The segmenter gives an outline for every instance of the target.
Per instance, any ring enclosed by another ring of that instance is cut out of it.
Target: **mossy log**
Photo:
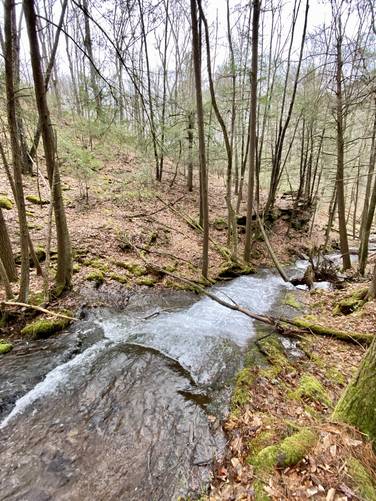
[[[277,444],[266,447],[256,454],[250,461],[258,472],[263,473],[263,472],[267,473],[276,468],[284,468],[295,465],[307,455],[312,447],[317,443],[317,436],[314,432],[307,428],[305,428],[286,438]]]
[[[60,318],[46,319],[44,318],[35,320],[24,327],[21,331],[21,335],[29,336],[35,339],[42,339],[63,330],[70,324],[72,320],[67,317],[65,318]]]
[[[334,327],[325,326],[315,323],[315,321],[309,318],[305,317],[296,317],[293,319],[288,321],[288,323],[306,331],[319,335],[322,335],[332,337],[343,340],[367,345],[371,344],[371,343],[375,336],[371,334],[356,332],[348,332],[333,328]]]

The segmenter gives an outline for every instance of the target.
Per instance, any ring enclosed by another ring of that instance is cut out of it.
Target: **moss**
[[[366,298],[368,291],[368,287],[359,289],[349,296],[347,296],[341,300],[336,303],[333,310],[333,315],[342,315],[340,314],[346,315],[350,314],[359,309],[366,303]]]
[[[192,285],[187,284],[177,281],[170,279],[168,279],[164,281],[164,286],[168,288],[171,288],[177,290],[181,290],[197,292],[199,291]]]
[[[360,461],[352,457],[347,460],[347,464],[350,476],[351,476],[354,482],[358,492],[365,501],[374,501],[376,498],[376,484],[375,480],[372,475],[367,470]]]
[[[172,273],[175,271],[176,271],[177,267],[177,263],[175,261],[175,263],[168,265],[165,266],[164,265],[163,270],[167,272]]]
[[[155,285],[157,281],[156,278],[152,277],[145,277],[147,276],[139,278],[136,281],[137,285],[153,286]]]
[[[231,278],[243,275],[251,274],[255,272],[254,268],[248,264],[243,263],[239,263],[230,261],[225,263],[221,268],[218,275],[218,278]]]
[[[87,279],[85,280],[96,282],[97,284],[101,284],[103,283],[105,278],[104,273],[100,270],[96,270],[87,274],[85,278]]]
[[[13,203],[11,199],[6,196],[2,195],[0,195],[0,209],[11,210],[13,207]]]
[[[9,352],[13,349],[13,345],[10,343],[3,341],[5,340],[0,340],[0,355],[3,355]]]
[[[84,258],[83,263],[85,266],[89,266],[96,269],[101,271],[105,273],[106,272],[108,272],[109,268],[108,264],[96,258],[91,258],[93,259],[85,259]]]
[[[73,269],[73,273],[78,273],[81,269],[81,268],[80,264],[76,263],[74,263],[73,266],[72,271]]]
[[[251,451],[251,455],[247,458],[247,462],[252,463],[253,458],[263,449],[268,446],[275,442],[276,436],[271,430],[263,430],[254,437],[249,443],[249,447]]]
[[[71,322],[71,320],[64,318],[57,317],[52,319],[41,318],[34,321],[25,326],[21,331],[21,335],[29,336],[36,339],[46,338],[53,334],[58,332],[66,328]],[[71,317],[71,312],[64,311],[60,312]]]
[[[39,292],[38,292],[30,294],[29,302],[33,305],[40,305],[44,303],[44,293],[45,292],[41,291]]]
[[[344,376],[337,368],[333,367],[326,369],[325,375],[328,379],[342,386],[346,385],[346,380]]]
[[[123,284],[127,284],[128,282],[128,281],[127,277],[115,273],[111,273],[109,276],[109,278],[119,283]]]
[[[294,391],[290,393],[290,397],[297,399],[306,398],[313,401],[318,401],[323,403],[328,406],[332,406],[332,402],[325,389],[318,379],[313,376],[309,374],[304,374],[301,378],[298,388]]]
[[[284,304],[296,309],[302,309],[303,305],[299,302],[297,301],[296,296],[294,293],[290,292],[284,296],[283,302]]]
[[[275,467],[283,468],[294,465],[304,458],[317,441],[317,436],[309,429],[305,428],[283,440],[279,444],[271,445],[261,450],[251,461],[257,472],[262,473],[266,473],[271,472]]]
[[[234,412],[236,409],[245,405],[249,402],[250,398],[250,390],[255,380],[255,373],[249,368],[243,368],[238,374],[236,380],[235,388],[231,400],[231,408]]]
[[[27,201],[36,205],[47,205],[51,202],[50,201],[41,199],[41,198],[35,195],[28,195],[25,197]]]
[[[117,266],[127,270],[128,271],[135,276],[138,277],[145,275],[147,272],[146,268],[143,266],[138,264],[138,263],[130,261],[117,261],[115,262],[116,266]]]
[[[221,218],[216,218],[218,219],[214,220],[212,224],[215,229],[221,231],[227,229],[228,225],[227,221],[225,219]]]
[[[359,342],[365,344],[370,344],[374,336],[370,334],[355,332],[347,332],[338,330],[327,326],[323,326],[316,323],[314,323],[318,321],[315,317],[307,315],[303,317],[295,317],[292,321],[293,325],[319,335],[330,336],[335,338],[344,340],[349,341],[354,340],[354,342]]]

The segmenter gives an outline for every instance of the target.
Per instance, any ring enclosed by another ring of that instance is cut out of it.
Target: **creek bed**
[[[0,390],[0,463],[0,479],[2,499],[35,501],[54,500],[114,499],[135,500],[172,500],[182,496],[198,494],[206,488],[211,477],[212,465],[225,449],[225,438],[219,422],[227,410],[235,375],[242,366],[244,351],[256,333],[254,322],[242,314],[225,308],[206,297],[198,300],[188,293],[155,293],[131,296],[128,306],[121,312],[105,308],[90,311],[87,317],[65,333],[45,340],[18,347],[1,359]],[[230,298],[259,314],[267,313],[287,287],[278,276],[267,270],[254,275],[243,276],[224,284],[213,287],[213,291],[225,299]]]

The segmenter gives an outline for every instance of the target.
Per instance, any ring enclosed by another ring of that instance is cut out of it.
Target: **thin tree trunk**
[[[6,224],[3,215],[1,207],[0,209],[0,258],[5,268],[8,279],[14,283],[17,279],[17,271],[13,255],[12,248]]]
[[[244,257],[245,262],[250,262],[252,224],[252,216],[254,201],[255,170],[257,155],[257,145],[256,141],[257,125],[256,121],[257,115],[257,84],[258,62],[258,47],[259,25],[259,20],[261,4],[260,0],[253,0],[252,40],[251,82],[251,98],[249,140],[249,162],[248,185],[247,208],[246,227]]]
[[[27,302],[29,293],[29,257],[28,232],[25,206],[21,168],[21,154],[20,145],[18,139],[18,133],[16,107],[16,101],[15,97],[18,90],[15,86],[14,75],[14,66],[13,33],[16,28],[13,24],[15,4],[13,0],[4,0],[4,6],[5,58],[5,72],[8,122],[11,144],[13,167],[15,191],[15,200],[17,205],[20,236],[21,258],[21,267],[20,288],[19,297],[20,301]]]
[[[56,159],[56,143],[50,118],[46,97],[46,88],[42,72],[39,46],[36,29],[36,16],[33,1],[24,0],[23,3],[29,40],[30,50],[34,81],[35,93],[38,112],[41,122],[41,130],[45,154],[48,178],[52,196],[52,202],[54,205],[55,221],[57,236],[57,243],[58,257],[57,262],[56,285],[58,293],[70,286],[72,275],[72,260],[70,239],[66,219],[61,187],[58,163]]]
[[[337,198],[337,203],[339,224],[340,246],[344,271],[351,268],[351,263],[348,243],[346,223],[345,204],[344,181],[344,136],[342,82],[343,72],[342,49],[342,42],[343,36],[340,12],[337,15],[337,29],[336,52],[336,115],[337,137],[337,172],[336,176]]]
[[[203,232],[202,267],[202,274],[206,279],[208,276],[208,257],[209,235],[208,202],[208,183],[205,150],[204,118],[202,92],[201,69],[201,42],[199,38],[199,33],[197,17],[197,9],[196,0],[190,0],[191,19],[192,27],[192,41],[193,61],[195,80],[196,96],[197,120],[199,147],[200,179],[202,212]]]

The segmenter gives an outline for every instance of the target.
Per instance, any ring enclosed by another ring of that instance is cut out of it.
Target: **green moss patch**
[[[100,270],[94,270],[86,275],[86,280],[95,282],[95,283],[100,285],[101,284],[103,283],[105,278],[104,273]]]
[[[254,457],[251,461],[257,472],[264,473],[271,472],[275,467],[282,468],[294,465],[304,458],[316,443],[318,436],[309,429],[305,428],[298,432],[282,440],[279,444],[272,445],[264,448],[257,454]]]
[[[32,195],[28,195],[24,198],[26,198],[26,200],[33,204],[38,205],[47,205],[51,202],[48,200],[44,200],[39,197],[40,196]]]
[[[57,317],[56,318],[50,319],[42,318],[34,321],[25,326],[21,331],[21,334],[36,339],[41,339],[49,337],[51,335],[61,331],[67,327],[71,323],[71,319]],[[71,316],[70,312],[65,311],[60,313]]]
[[[248,264],[235,262],[226,262],[221,268],[218,275],[218,279],[225,278],[233,278],[238,276],[243,275],[251,274],[255,272],[254,268]]]
[[[128,282],[128,281],[127,277],[115,273],[111,273],[109,276],[110,279],[122,284],[127,284]]]
[[[298,310],[303,308],[303,305],[296,299],[296,295],[292,292],[288,292],[284,297],[283,303],[286,305]]]
[[[13,345],[10,343],[3,340],[0,340],[0,355],[3,355],[9,352],[13,349]]]
[[[248,403],[250,398],[250,391],[256,377],[255,373],[249,368],[244,368],[238,373],[237,377],[234,391],[232,396],[231,403],[231,409],[234,411]]]
[[[137,277],[143,276],[143,275],[147,274],[147,271],[145,267],[135,262],[129,261],[116,261],[115,264],[119,267],[125,269],[131,273],[133,275]]]
[[[340,314],[346,315],[350,314],[361,308],[366,302],[367,292],[368,294],[368,288],[361,288],[349,296],[347,296],[341,300],[336,303],[333,310],[333,315],[342,315]]]
[[[157,281],[156,278],[152,277],[145,277],[147,276],[139,278],[136,281],[137,285],[143,285],[148,286],[150,287],[155,285]]]
[[[371,474],[367,470],[360,461],[354,458],[350,458],[347,462],[349,473],[353,480],[358,491],[362,498],[366,501],[372,501],[376,500],[376,484],[375,480]]]
[[[304,374],[301,378],[298,388],[294,391],[290,393],[290,397],[298,399],[305,398],[312,401],[318,401],[328,406],[332,406],[332,402],[325,389],[318,379],[313,376],[309,374]]]
[[[11,210],[13,207],[13,203],[11,199],[6,196],[2,195],[0,195],[0,209]]]

